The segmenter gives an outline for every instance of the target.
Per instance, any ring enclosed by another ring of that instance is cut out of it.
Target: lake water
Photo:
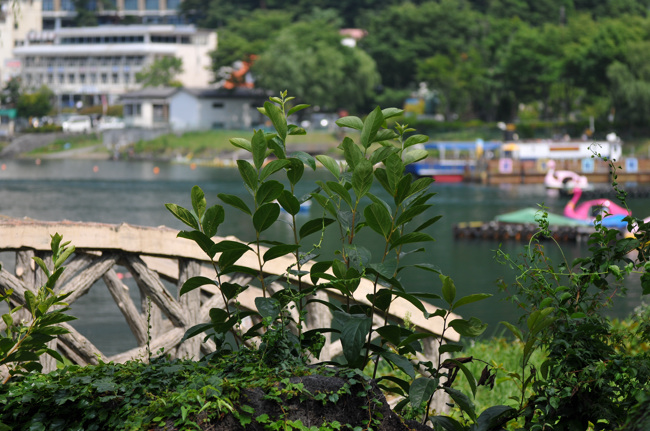
[[[4,161],[0,176],[0,214],[15,217],[28,217],[40,220],[61,220],[88,221],[118,224],[124,222],[137,225],[183,227],[163,206],[170,201],[190,208],[190,190],[195,184],[203,188],[209,205],[217,203],[216,193],[246,194],[236,170],[227,168],[200,167],[192,170],[189,165],[145,162],[70,160],[44,160],[38,165],[33,161]],[[497,323],[502,320],[515,321],[518,317],[517,310],[497,291],[496,280],[503,277],[510,283],[514,280],[513,273],[495,261],[495,251],[499,246],[499,242],[482,240],[454,240],[451,226],[462,221],[490,220],[499,214],[543,203],[556,213],[561,213],[567,198],[549,197],[542,185],[483,186],[472,184],[433,184],[433,191],[438,193],[433,199],[434,206],[429,215],[443,215],[442,219],[427,230],[437,241],[429,245],[423,258],[454,279],[459,296],[474,293],[493,293],[494,297],[458,310],[464,317],[475,316],[490,324],[486,335],[502,334],[503,330]],[[80,318],[72,324],[109,356],[136,346],[135,342],[113,300],[100,282],[85,296],[72,305],[72,314]],[[626,297],[616,298],[613,308],[608,311],[613,316],[624,317],[641,302],[638,278],[627,281],[628,293]],[[405,273],[403,281],[407,289],[440,293],[440,281],[431,273]],[[251,240],[252,228],[244,223],[239,224],[231,222],[220,229],[220,235],[234,235]],[[650,199],[636,199],[628,202],[634,214],[644,217],[650,215]],[[571,259],[586,253],[587,244],[562,244],[565,255]],[[521,254],[525,244],[515,241],[502,243],[502,249],[513,256]],[[278,240],[290,232],[282,226],[273,230]],[[328,178],[324,171],[305,174],[309,179]],[[315,186],[310,182],[298,190],[298,194],[307,193]],[[558,253],[548,246],[550,255],[558,258]],[[312,216],[317,215],[317,205],[312,205]],[[232,217],[225,220],[236,220],[237,213],[231,212]],[[335,247],[333,242],[325,245],[325,249]],[[381,190],[377,188],[373,192],[381,195]]]

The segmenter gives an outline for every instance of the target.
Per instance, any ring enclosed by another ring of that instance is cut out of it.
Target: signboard
[[[591,158],[584,158],[586,159],[582,159],[582,173],[593,173],[594,171],[594,160]]]
[[[509,158],[502,158],[500,159],[499,160],[499,172],[504,174],[508,174],[512,173],[513,169],[513,160]]]
[[[638,159],[636,158],[627,158],[625,161],[625,168],[626,172],[633,173],[637,173],[639,168],[638,163]]]

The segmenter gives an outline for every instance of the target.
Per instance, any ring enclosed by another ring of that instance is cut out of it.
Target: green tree
[[[361,40],[359,44],[376,62],[384,86],[392,88],[407,88],[416,82],[417,68],[418,61],[438,54],[447,55],[454,53],[464,52],[475,45],[483,32],[483,17],[472,9],[466,1],[448,0],[426,1],[419,5],[409,2],[389,7],[381,13],[369,11],[360,19],[359,24],[368,31],[368,36]]]
[[[252,55],[259,55],[271,45],[274,38],[281,29],[292,22],[294,13],[286,11],[265,11],[257,10],[243,18],[231,21],[228,26],[219,32],[219,44],[218,49],[212,52],[212,65],[215,75],[219,76],[221,68],[230,66],[237,61],[250,59]]]
[[[336,27],[322,21],[296,22],[278,33],[270,45],[259,57],[253,66],[257,86],[270,89],[289,88],[300,99],[314,101],[314,105],[330,110],[342,108],[350,110],[357,110],[369,101],[380,81],[374,61],[361,49],[341,45],[341,38]]]
[[[0,94],[0,102],[2,106],[11,107],[15,107],[20,97],[21,93],[21,81],[20,77],[11,77],[6,83]]]
[[[631,125],[645,125],[650,114],[650,41],[632,43],[626,48],[625,63],[616,61],[607,68],[607,75],[611,85],[612,103],[619,121]]]
[[[17,114],[20,117],[26,118],[33,117],[40,117],[49,114],[52,109],[52,102],[55,94],[46,86],[42,86],[37,92],[29,93],[24,92],[20,95],[16,104]]]
[[[95,11],[88,9],[88,0],[73,0],[73,2],[76,14],[73,19],[74,27],[86,27],[97,26],[98,24],[97,15],[96,17]]]
[[[183,72],[183,68],[182,59],[175,57],[164,57],[154,61],[154,62],[140,72],[136,73],[136,81],[145,87],[154,86],[181,86],[182,84],[175,79],[177,75]]]

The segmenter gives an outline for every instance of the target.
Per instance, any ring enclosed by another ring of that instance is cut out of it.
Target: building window
[[[134,115],[138,117],[142,116],[141,115],[141,104],[135,104],[134,107]]]
[[[79,77],[79,81],[81,84],[85,84],[86,80],[86,75],[84,73],[80,73]]]
[[[124,9],[127,10],[138,10],[138,0],[124,0]]]
[[[59,74],[58,77],[58,82],[59,84],[63,84],[64,82],[64,74]]]
[[[97,81],[97,77],[96,73],[90,73],[90,82],[91,84],[95,84]]]
[[[88,2],[87,0],[86,6],[87,10],[92,11],[96,11],[97,9],[97,4],[96,0],[89,0]]]
[[[130,74],[128,73],[124,73],[123,78],[123,80],[125,84],[129,84],[130,82]]]
[[[145,9],[148,10],[159,10],[159,0],[145,0]]]
[[[167,10],[178,10],[180,4],[180,0],[167,0]]]
[[[61,7],[60,7],[62,11],[68,11],[72,12],[76,10],[75,9],[74,2],[71,0],[61,0]]]
[[[43,0],[42,3],[42,10],[45,11],[53,11],[54,9],[54,1],[52,0]]]
[[[49,84],[53,84],[54,80],[54,79],[52,74],[48,74],[47,77],[47,83]]]
[[[75,75],[71,73],[72,74],[68,74],[68,83],[72,84],[75,83]]]
[[[125,104],[123,107],[123,114],[125,117],[129,117],[132,116],[132,105],[128,104]]]
[[[118,84],[119,82],[119,77],[117,73],[113,73],[112,76],[112,83],[114,84]]]
[[[214,109],[219,109],[224,107],[224,103],[220,102],[215,102],[211,104]]]
[[[108,82],[108,77],[107,73],[102,73],[101,76],[101,83],[103,84],[107,84]]]

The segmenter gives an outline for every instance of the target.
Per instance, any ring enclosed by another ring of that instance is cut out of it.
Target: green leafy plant
[[[62,237],[58,234],[51,236],[51,243],[53,270],[48,269],[47,264],[39,257],[33,258],[40,268],[47,275],[47,282],[39,288],[37,294],[25,289],[22,296],[12,290],[0,292],[0,299],[6,302],[9,306],[9,312],[1,316],[6,328],[0,333],[0,365],[7,365],[9,372],[3,383],[8,381],[12,376],[23,373],[43,369],[38,359],[42,354],[47,354],[62,362],[62,358],[58,352],[48,347],[47,343],[59,335],[69,333],[67,329],[57,325],[77,318],[64,313],[70,309],[64,301],[69,294],[58,294],[53,291],[56,282],[66,268],[62,265],[74,251],[74,246],[68,246],[69,242],[61,243]],[[29,314],[31,321],[18,320],[14,318],[20,309],[26,310]],[[21,305],[13,306],[16,302]]]
[[[249,160],[237,160],[237,167],[249,196],[246,200],[232,194],[220,193],[217,198],[240,213],[237,223],[250,222],[255,236],[245,243],[225,239],[215,242],[213,238],[225,220],[225,210],[219,205],[208,207],[203,191],[196,185],[191,191],[192,210],[166,203],[167,210],[191,229],[178,235],[193,241],[211,258],[216,278],[195,277],[188,280],[181,289],[181,295],[205,285],[213,285],[220,290],[225,307],[210,310],[211,322],[197,325],[185,334],[190,337],[205,333],[219,346],[215,356],[226,354],[234,348],[226,343],[228,332],[247,344],[252,339],[260,340],[260,360],[282,366],[294,363],[304,363],[319,355],[325,333],[332,332],[341,339],[343,353],[336,363],[357,370],[366,369],[370,363],[372,377],[392,383],[392,390],[405,398],[400,407],[408,403],[429,405],[436,390],[444,390],[466,411],[472,423],[486,423],[486,417],[479,418],[466,398],[450,387],[459,369],[471,376],[461,361],[442,361],[442,355],[462,351],[461,344],[446,344],[442,346],[436,363],[416,360],[416,354],[422,351],[422,340],[431,339],[442,345],[449,330],[467,337],[479,336],[487,326],[475,318],[463,319],[452,313],[462,306],[487,298],[489,294],[477,294],[457,298],[454,282],[429,263],[405,263],[424,250],[421,246],[434,240],[425,230],[439,220],[440,216],[427,217],[434,194],[428,189],[433,180],[428,178],[415,179],[405,171],[405,166],[426,157],[428,152],[415,148],[429,139],[404,125],[388,126],[388,120],[403,113],[398,108],[375,109],[364,119],[352,116],[338,119],[338,125],[358,132],[358,142],[346,136],[339,146],[345,160],[344,164],[327,155],[312,156],[302,152],[287,153],[287,137],[306,133],[302,128],[289,123],[288,118],[307,105],[288,106],[291,99],[285,92],[265,103],[260,112],[268,117],[275,130],[269,133],[255,131],[251,139],[233,138],[231,144],[249,153]],[[443,319],[442,334],[419,332],[403,322],[390,319],[391,306],[398,299],[409,302],[427,318]],[[439,274],[443,295],[407,291],[399,277],[406,270],[423,270]],[[236,297],[251,287],[226,281],[226,276],[235,272],[248,274],[256,278],[254,283],[261,293],[255,300],[257,312],[241,310]],[[331,310],[339,328],[315,328],[303,331],[308,306],[312,303],[323,304]],[[306,167],[316,169],[318,163],[327,170],[333,179],[317,181],[313,192],[298,197],[295,192]],[[291,241],[285,242],[268,239],[267,234],[280,218],[282,210],[288,214]],[[320,206],[321,215],[298,225],[299,208],[310,199]],[[281,257],[289,257],[291,261],[283,274],[263,277],[265,265]],[[333,256],[320,256],[324,233],[341,241]],[[377,375],[380,360],[402,371],[407,378],[392,376],[384,378]],[[320,300],[313,295],[326,289],[341,298],[340,303]],[[360,244],[358,238],[362,229],[365,235],[375,235],[373,251]],[[444,300],[449,308],[431,312],[424,300]],[[252,254],[257,263],[255,267],[240,266],[237,261],[246,253]],[[241,327],[242,318],[251,316],[258,322],[246,331]],[[362,282],[371,287],[361,297],[357,291]],[[427,377],[415,378],[415,371],[421,367]],[[372,326],[375,316],[383,316],[381,325]],[[373,190],[377,184],[388,200]],[[317,243],[307,240],[313,235],[318,235]]]
[[[589,255],[569,263],[565,260],[555,267],[545,253],[537,237],[548,234],[548,224],[542,215],[540,233],[532,239],[521,262],[516,262],[504,253],[498,252],[499,258],[517,271],[513,299],[524,312],[525,332],[510,323],[503,322],[525,347],[520,372],[510,374],[521,384],[520,411],[526,420],[525,429],[538,429],[573,430],[578,429],[613,430],[623,426],[629,409],[636,404],[639,396],[648,390],[648,356],[646,352],[633,355],[616,348],[624,342],[620,333],[613,332],[610,320],[601,313],[616,294],[625,293],[620,281],[632,272],[640,272],[644,295],[650,292],[650,285],[647,271],[647,238],[649,226],[641,220],[627,217],[628,229],[634,235],[622,237],[618,230],[604,227],[601,215],[595,221],[595,231],[589,238]],[[528,364],[534,349],[543,349],[547,358],[538,370]],[[625,193],[616,182],[616,167],[612,161],[613,186],[625,205]],[[636,334],[647,340],[647,331]],[[532,396],[525,392],[529,386],[532,390]]]

